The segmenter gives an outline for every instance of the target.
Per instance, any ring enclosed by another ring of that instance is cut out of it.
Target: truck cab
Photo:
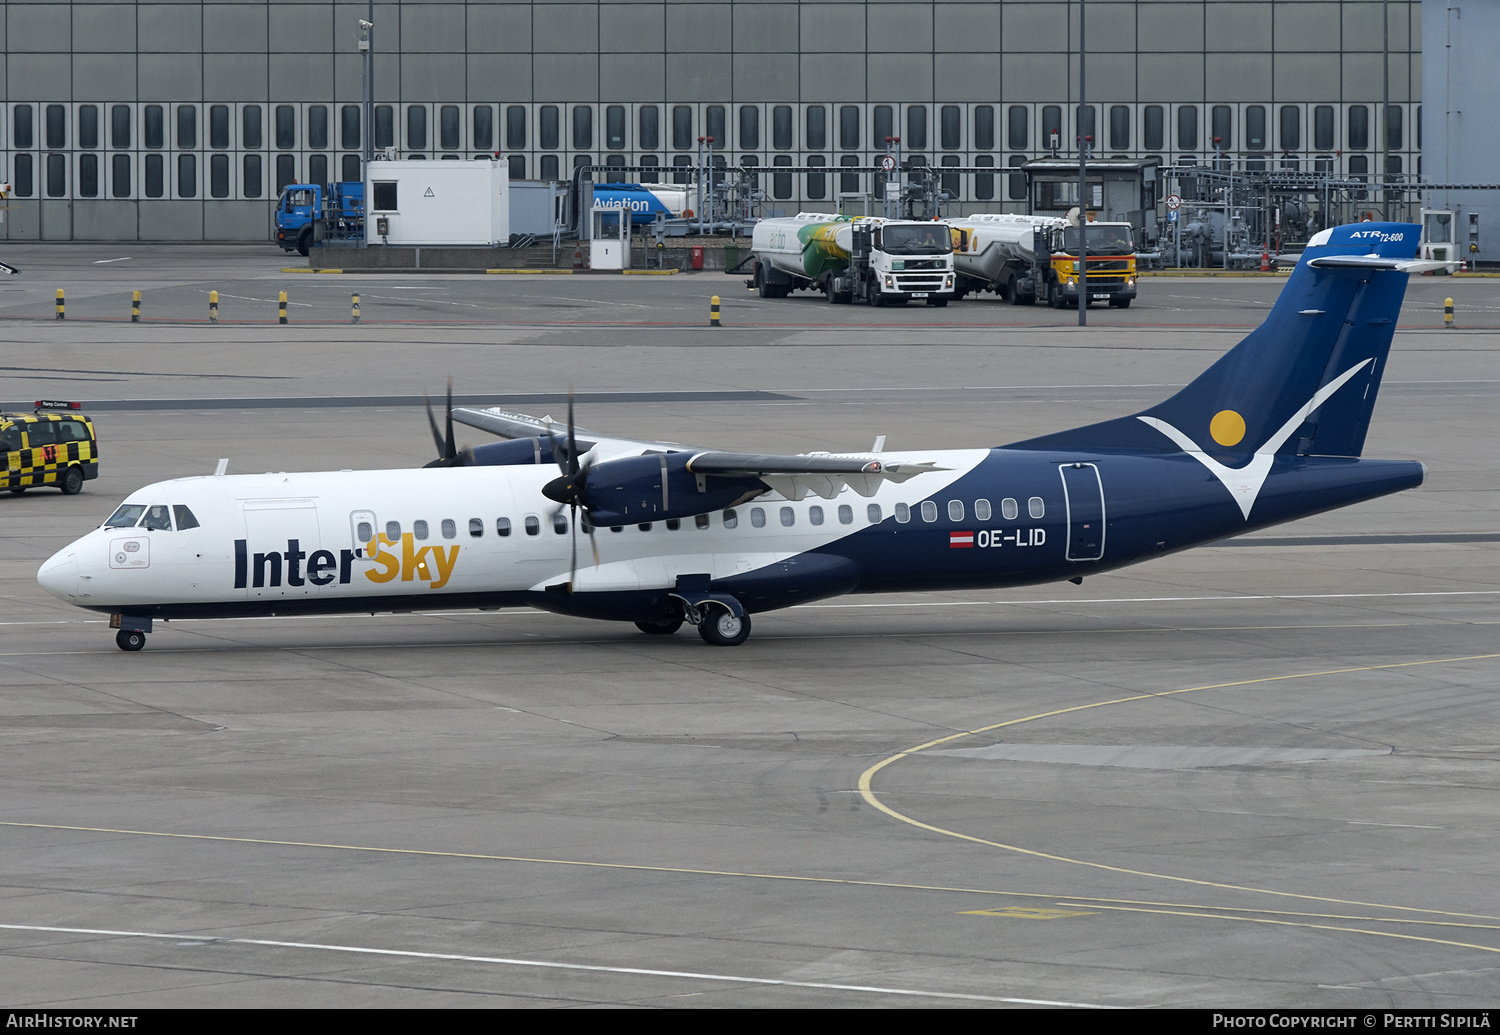
[[[1128,308],[1137,293],[1136,251],[1132,224],[1121,222],[1091,222],[1087,222],[1087,299],[1080,299],[1081,268],[1080,255],[1080,228],[1076,225],[1067,225],[1038,231],[1039,238],[1045,234],[1045,252],[1039,239],[1036,251],[1039,258],[1045,254],[1051,256],[1045,271],[1045,291],[1037,291],[1054,309],[1106,300],[1111,307]]]
[[[328,240],[358,241],[364,237],[364,183],[357,181],[328,184],[291,184],[284,188],[278,200],[275,212],[275,242],[285,251],[297,250],[303,256],[309,255],[311,249]]]
[[[841,272],[831,272],[824,291],[832,302],[864,301],[873,306],[921,301],[936,307],[946,306],[954,292],[954,265],[952,232],[945,223],[933,221],[871,221],[854,225],[849,265]]]

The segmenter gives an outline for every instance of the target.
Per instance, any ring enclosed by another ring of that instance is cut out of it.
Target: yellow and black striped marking
[[[65,290],[59,287],[56,291],[56,319],[61,320],[65,319]]]
[[[353,293],[351,307],[351,323],[358,324],[361,318],[360,305],[360,295],[357,293]]]
[[[17,491],[32,487],[65,483],[68,469],[77,466],[83,481],[97,477],[98,459],[97,442],[92,424],[87,418],[68,415],[39,414],[34,416],[0,416],[0,446],[6,461],[4,487]]]
[[[210,292],[209,311],[209,319],[211,323],[217,323],[219,315],[218,310],[218,293],[215,289]]]
[[[720,297],[716,295],[711,297],[710,316],[710,327],[721,327],[720,316]]]
[[[132,296],[131,322],[136,323],[140,322],[141,300],[141,292],[138,290],[134,290]]]
[[[284,325],[288,323],[287,314],[287,292],[283,290],[278,294],[279,312],[279,324]]]

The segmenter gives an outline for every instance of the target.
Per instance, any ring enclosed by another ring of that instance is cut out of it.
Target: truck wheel
[[[79,493],[82,487],[84,480],[82,469],[76,465],[70,465],[65,471],[59,484],[61,491],[64,495],[75,495]]]
[[[310,226],[304,228],[298,236],[297,246],[297,250],[299,254],[305,257],[309,256],[312,243],[312,229]]]
[[[839,304],[842,300],[835,287],[835,278],[830,276],[825,283],[825,293],[826,299],[829,304]]]
[[[1060,310],[1063,306],[1062,292],[1057,284],[1051,284],[1048,290],[1048,303],[1051,308]]]
[[[1132,299],[1128,298],[1120,298],[1118,299],[1113,299],[1109,302],[1111,306],[1123,309],[1128,308],[1130,306]]]
[[[932,307],[946,307],[950,299],[946,296],[930,296],[927,300],[927,304]]]

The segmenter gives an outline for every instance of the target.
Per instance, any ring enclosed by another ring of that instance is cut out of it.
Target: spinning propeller
[[[466,466],[471,462],[468,449],[461,452],[456,449],[454,429],[452,394],[452,381],[450,377],[447,385],[445,410],[446,416],[446,438],[439,430],[429,399],[424,395],[424,401],[433,437],[438,453],[438,458],[427,463],[424,467],[443,467]]]
[[[593,462],[592,458],[584,464],[579,464],[574,415],[574,393],[570,388],[568,395],[567,435],[565,449],[561,448],[549,429],[548,437],[562,474],[545,485],[542,490],[543,495],[559,504],[558,513],[564,505],[569,507],[572,540],[568,592],[572,593],[577,571],[577,550],[578,512],[581,507],[588,524],[587,531],[596,569],[599,564],[599,553],[587,501],[587,484],[589,472]]]

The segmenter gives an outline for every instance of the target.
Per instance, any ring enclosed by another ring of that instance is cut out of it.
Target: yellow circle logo
[[[1244,419],[1235,411],[1226,409],[1215,414],[1210,423],[1210,433],[1215,442],[1226,447],[1237,445],[1243,438],[1246,430]]]

